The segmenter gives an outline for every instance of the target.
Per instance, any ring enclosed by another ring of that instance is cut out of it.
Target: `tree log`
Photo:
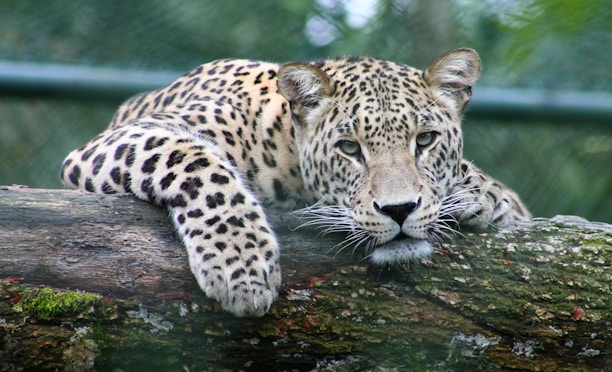
[[[124,195],[102,195],[66,190],[37,190],[13,186],[0,189],[0,370],[43,369],[83,370],[88,369],[160,370],[248,369],[373,369],[378,368],[448,370],[489,369],[562,370],[610,370],[612,315],[611,293],[612,271],[612,225],[565,217],[517,223],[504,230],[481,233],[466,233],[440,246],[431,259],[395,268],[369,267],[352,248],[338,249],[342,236],[321,236],[309,229],[295,229],[301,223],[289,214],[270,211],[270,219],[282,245],[283,289],[270,313],[259,319],[238,319],[222,311],[214,301],[205,299],[190,272],[185,253],[164,210]],[[87,298],[82,291],[101,295]],[[67,306],[60,298],[75,300]]]

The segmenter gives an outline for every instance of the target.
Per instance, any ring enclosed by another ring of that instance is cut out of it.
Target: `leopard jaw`
[[[409,261],[413,261],[418,259],[427,257],[431,255],[433,251],[431,244],[427,240],[411,238],[406,238],[399,240],[393,240],[375,248],[369,257],[370,261],[375,264],[380,265],[398,263]]]

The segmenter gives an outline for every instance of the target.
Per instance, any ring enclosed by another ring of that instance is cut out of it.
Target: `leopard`
[[[466,227],[482,231],[532,217],[515,191],[480,170],[463,156],[462,118],[481,70],[481,60],[475,49],[459,48],[441,55],[423,70],[399,63],[365,56],[345,56],[331,59],[277,63],[240,59],[223,59],[200,65],[163,88],[134,96],[120,106],[106,130],[66,156],[59,175],[65,187],[106,194],[125,193],[166,209],[188,257],[190,268],[205,296],[217,301],[223,309],[239,317],[259,317],[269,312],[281,289],[280,247],[265,210],[295,211],[309,225],[344,234],[344,243],[359,249],[368,265],[396,265],[429,258],[445,238]]]

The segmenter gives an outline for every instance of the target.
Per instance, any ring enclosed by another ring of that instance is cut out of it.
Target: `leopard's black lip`
[[[403,232],[399,232],[394,238],[389,241],[395,241],[407,239],[416,239],[414,238],[413,238]]]

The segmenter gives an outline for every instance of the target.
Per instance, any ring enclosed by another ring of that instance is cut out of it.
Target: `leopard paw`
[[[461,225],[483,230],[495,226],[503,226],[514,220],[527,220],[532,217],[516,193],[500,182],[488,176],[471,164],[466,162],[463,166],[464,178],[452,189],[450,198],[455,204],[453,216]]]

